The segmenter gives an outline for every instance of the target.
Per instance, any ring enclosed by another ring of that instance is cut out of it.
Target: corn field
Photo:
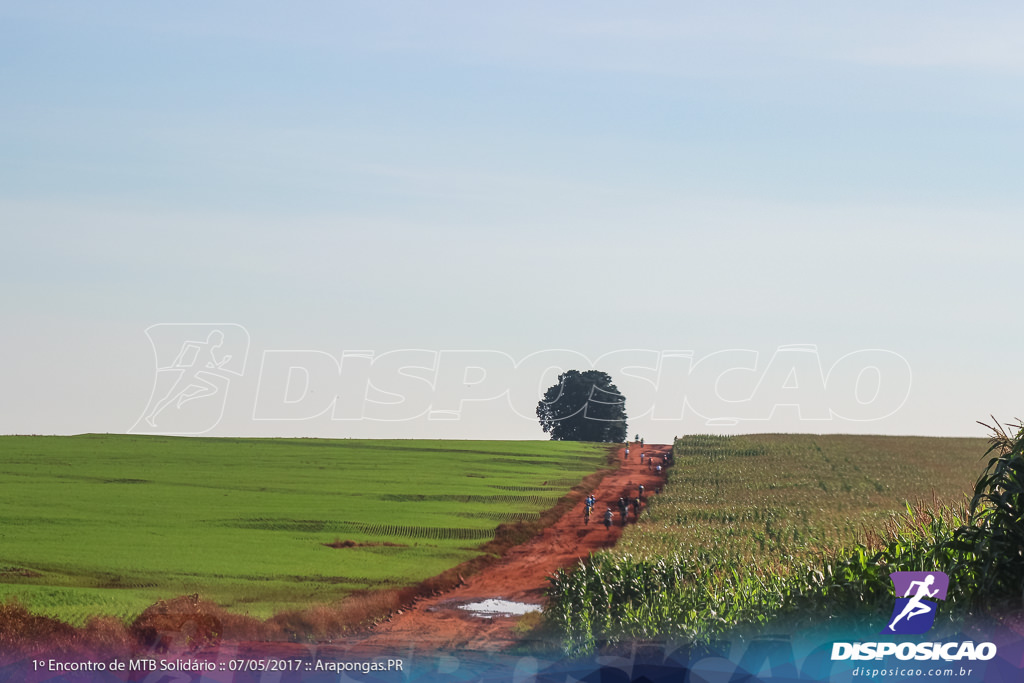
[[[1018,610],[1024,597],[1024,426],[1012,439],[1002,430],[993,438],[989,454],[995,454],[973,490],[966,469],[977,472],[978,450],[953,467],[955,460],[939,446],[943,440],[889,442],[890,458],[901,457],[923,472],[916,484],[933,487],[931,505],[903,500],[886,509],[873,482],[882,481],[883,443],[861,444],[867,455],[859,460],[848,456],[858,437],[685,437],[675,443],[676,465],[663,495],[655,498],[640,524],[629,530],[618,547],[551,576],[546,620],[562,637],[567,655],[583,655],[621,641],[670,638],[699,645],[739,630],[776,623],[811,626],[826,614],[881,628],[893,607],[889,574],[894,571],[944,571],[951,578],[944,619],[958,620],[982,607],[1015,598]],[[968,441],[977,449],[981,440],[955,440],[941,445],[956,452]],[[957,468],[961,471],[961,487],[941,487]],[[899,487],[906,483],[890,477],[883,486]],[[933,468],[921,453],[933,454]]]

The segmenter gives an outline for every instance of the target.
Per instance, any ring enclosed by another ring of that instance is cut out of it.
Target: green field
[[[768,434],[731,437],[694,436],[682,439],[675,444],[676,466],[669,471],[667,488],[650,507],[641,524],[627,529],[615,552],[644,557],[683,551],[712,551],[717,555],[743,562],[754,560],[764,565],[820,555],[827,548],[850,544],[882,526],[893,514],[905,510],[905,503],[963,502],[984,466],[982,458],[988,444],[986,439],[885,436]]]
[[[15,596],[33,611],[79,624],[95,613],[130,619],[157,600],[193,592],[237,612],[264,618],[279,610],[333,601],[357,589],[404,586],[426,579],[476,555],[500,523],[535,517],[606,462],[607,447],[563,442],[176,438],[145,436],[84,435],[72,437],[0,437],[0,600]],[[332,548],[323,544],[352,540],[356,547]]]
[[[638,524],[626,529],[616,548],[596,554],[574,570],[559,572],[553,581],[545,617],[570,654],[583,654],[623,640],[671,637],[690,642],[705,642],[735,633],[734,629],[759,629],[778,619],[815,621],[825,614],[855,615],[864,619],[887,618],[892,605],[888,571],[954,570],[965,595],[983,570],[970,556],[955,556],[938,545],[966,520],[964,506],[986,464],[987,439],[829,435],[752,435],[735,437],[693,436],[677,440],[674,447],[675,461],[661,495],[653,497]],[[948,602],[967,602],[954,593]]]

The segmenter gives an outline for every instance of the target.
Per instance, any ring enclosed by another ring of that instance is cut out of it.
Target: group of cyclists
[[[616,502],[620,517],[621,526],[626,526],[630,509],[631,507],[634,519],[638,519],[641,508],[644,502],[643,495],[646,487],[640,483],[637,487],[637,495],[632,497],[621,496]],[[593,494],[589,494],[585,499],[584,510],[584,524],[589,525],[597,500]],[[609,531],[614,523],[614,514],[610,504],[604,513],[602,522]]]
[[[659,475],[662,471],[663,465],[667,465],[667,457],[662,457],[660,461],[656,460],[654,456],[647,456],[642,449],[639,454],[639,459],[641,466],[646,462],[649,471],[656,471]],[[628,460],[630,453],[629,446],[627,445],[624,452],[625,460]]]
[[[618,509],[620,525],[626,526],[631,508],[635,522],[639,517],[639,513],[645,502],[644,496],[645,488],[643,484],[636,484],[635,496],[632,487],[616,500],[607,505],[601,520],[605,527],[610,531],[615,522],[614,506]],[[660,456],[649,455],[644,453],[642,440],[637,437],[637,442],[640,447],[639,458],[641,466],[646,462],[648,469],[661,475],[664,467],[670,464],[671,454]],[[597,502],[596,498],[592,493],[587,495],[584,504],[583,516],[585,525],[589,525],[591,518],[595,513]],[[628,461],[630,453],[630,445],[626,443],[623,457]]]

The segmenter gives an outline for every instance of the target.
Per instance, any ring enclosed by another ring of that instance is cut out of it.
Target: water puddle
[[[496,599],[489,599],[481,601],[460,605],[459,608],[470,612],[473,616],[481,618],[490,618],[502,616],[520,616],[530,612],[538,612],[542,610],[540,605]]]

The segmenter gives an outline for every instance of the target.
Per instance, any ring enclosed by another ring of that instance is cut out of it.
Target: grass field
[[[15,596],[33,611],[77,624],[97,613],[130,619],[157,600],[193,592],[235,611],[263,618],[279,610],[333,601],[357,589],[405,586],[427,578],[479,554],[479,546],[491,539],[498,524],[538,516],[584,478],[605,465],[606,447],[558,442],[313,440],[309,439],[222,439],[84,435],[73,437],[0,437],[0,600]],[[324,544],[350,540],[357,545],[335,549]]]

